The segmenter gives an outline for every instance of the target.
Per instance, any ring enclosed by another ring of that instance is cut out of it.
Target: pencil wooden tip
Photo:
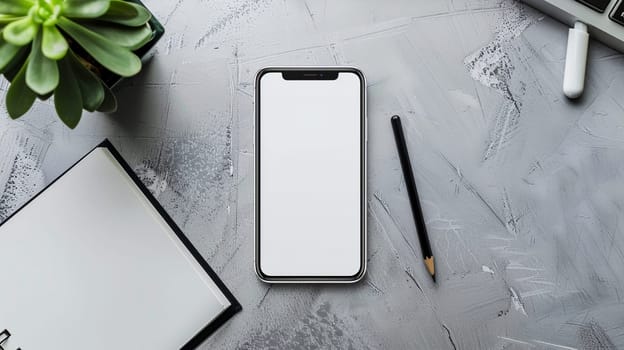
[[[434,278],[434,282],[435,280],[435,272],[434,257],[432,256],[428,257],[427,256],[424,260],[426,267],[431,276]]]

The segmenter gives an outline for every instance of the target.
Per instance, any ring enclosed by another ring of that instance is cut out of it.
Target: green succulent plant
[[[74,129],[80,120],[83,110],[111,112],[115,110],[117,105],[115,97],[103,81],[101,75],[103,69],[122,77],[131,77],[141,71],[141,59],[133,52],[147,43],[154,37],[148,22],[151,16],[148,10],[137,4],[120,0],[0,0],[0,71],[11,83],[6,95],[6,107],[11,118],[16,119],[25,114],[32,106],[36,98],[45,100],[52,96],[57,114],[68,127]]]

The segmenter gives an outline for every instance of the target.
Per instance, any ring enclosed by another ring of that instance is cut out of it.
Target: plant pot
[[[153,13],[144,3],[139,0],[126,0],[126,1],[138,4],[146,8],[152,16],[148,23],[152,29],[153,37],[149,42],[135,52],[141,59],[144,64],[150,60],[155,55],[155,46],[165,33],[165,30],[163,26],[156,18]],[[108,87],[112,88],[123,79],[120,76],[106,71],[109,74],[103,77],[103,81]]]
[[[124,0],[126,1],[140,5],[146,8],[152,16],[148,23],[152,30],[153,36],[151,40],[142,47],[133,52],[139,57],[140,57],[143,64],[147,63],[154,55],[155,51],[155,46],[165,33],[165,30],[161,23],[156,19],[153,13],[144,3],[139,0]],[[77,55],[84,60],[90,70],[94,73],[99,76],[106,86],[112,89],[124,78],[109,71],[92,58],[83,48],[78,45],[70,45]]]

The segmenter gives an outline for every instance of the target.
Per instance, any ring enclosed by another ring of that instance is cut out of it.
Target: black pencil
[[[426,268],[432,277],[434,282],[436,281],[435,272],[434,257],[431,248],[427,232],[420,202],[418,197],[413,170],[411,164],[400,117],[396,115],[391,118],[391,122],[393,129],[407,190],[415,223]]]

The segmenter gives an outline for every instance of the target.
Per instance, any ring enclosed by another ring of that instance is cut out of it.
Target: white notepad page
[[[13,334],[4,345],[5,349],[42,350],[178,349],[227,308],[230,303],[107,149],[97,148],[22,210],[0,227],[0,331],[5,328]]]

